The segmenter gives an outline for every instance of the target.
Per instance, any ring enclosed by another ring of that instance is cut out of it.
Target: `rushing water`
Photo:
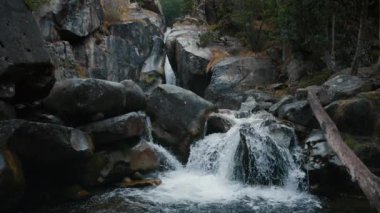
[[[166,171],[159,173],[159,177],[162,181],[161,186],[143,189],[116,189],[91,198],[88,202],[74,208],[66,208],[64,212],[126,212],[131,213],[138,212],[206,212],[210,213],[217,212],[254,212],[261,213],[274,212],[278,213],[297,212],[320,212],[321,208],[319,200],[303,190],[304,173],[300,170],[297,161],[297,147],[295,143],[295,135],[290,129],[276,122],[274,118],[264,113],[260,113],[247,118],[237,119],[230,115],[236,124],[226,133],[220,133],[208,135],[201,140],[194,143],[191,149],[189,160],[186,166],[182,166],[167,150],[157,144],[151,144],[160,155]]]

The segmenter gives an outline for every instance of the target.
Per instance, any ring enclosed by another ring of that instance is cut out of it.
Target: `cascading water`
[[[218,133],[209,135],[198,141],[192,146],[190,156],[186,166],[182,166],[167,150],[160,146],[152,143],[152,147],[158,152],[167,170],[159,174],[162,183],[159,187],[144,189],[117,189],[91,199],[85,206],[81,206],[81,212],[198,212],[280,212],[320,212],[320,203],[316,198],[302,191],[302,183],[305,175],[300,169],[296,159],[298,151],[293,130],[279,123],[269,113],[258,113],[246,118],[237,119],[232,115],[227,115],[236,123],[227,133]]]

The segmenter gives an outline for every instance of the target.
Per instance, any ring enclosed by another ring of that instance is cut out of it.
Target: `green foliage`
[[[34,11],[38,10],[41,6],[45,4],[49,4],[51,0],[25,0],[25,2],[29,8],[33,11]]]
[[[176,18],[178,18],[184,16],[185,14],[189,14],[193,13],[194,9],[194,1],[196,0],[161,0],[161,3],[165,17],[166,22],[169,26],[173,24]]]
[[[211,42],[216,41],[219,39],[219,36],[217,32],[216,32],[210,31],[212,32],[206,32],[200,35],[199,41],[199,45],[200,47],[204,47],[211,43]]]
[[[322,70],[312,74],[314,75],[311,76],[308,76],[300,80],[298,87],[303,88],[314,85],[320,85],[324,83],[330,77],[332,73],[330,70],[326,69]]]

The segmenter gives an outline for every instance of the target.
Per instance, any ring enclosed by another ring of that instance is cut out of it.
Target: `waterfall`
[[[165,75],[165,80],[166,84],[176,85],[176,77],[174,72],[171,66],[167,55],[166,54],[165,61],[164,69]]]
[[[300,154],[294,132],[291,128],[281,124],[271,115],[265,112],[260,112],[251,115],[247,118],[236,118],[234,114],[225,115],[234,121],[232,128],[225,133],[217,133],[208,135],[200,140],[193,143],[187,165],[183,166],[171,153],[151,140],[150,144],[159,154],[163,170],[157,174],[162,181],[162,185],[145,189],[126,189],[120,188],[93,198],[79,209],[89,209],[85,212],[91,212],[94,208],[102,212],[169,212],[212,213],[245,212],[264,213],[268,212],[279,213],[305,212],[312,213],[320,212],[321,206],[318,199],[304,191],[301,186],[305,176],[299,167],[298,159]],[[151,128],[150,119],[147,117],[147,126],[148,134],[147,138],[151,138]]]

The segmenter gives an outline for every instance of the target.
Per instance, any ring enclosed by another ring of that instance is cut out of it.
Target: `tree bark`
[[[312,110],[320,125],[323,131],[329,145],[339,158],[344,166],[348,169],[350,175],[353,181],[356,181],[370,202],[372,206],[376,208],[379,213],[380,211],[380,178],[374,175],[365,165],[344,142],[335,124],[328,115],[323,108],[318,99],[314,91],[310,90],[308,92],[308,100]]]
[[[363,32],[365,27],[368,11],[368,0],[362,0],[361,9],[360,20],[358,33],[357,44],[355,54],[352,63],[351,69],[351,73],[352,75],[356,75],[358,74],[359,64],[359,60],[362,54],[363,48],[363,36],[364,32]]]

